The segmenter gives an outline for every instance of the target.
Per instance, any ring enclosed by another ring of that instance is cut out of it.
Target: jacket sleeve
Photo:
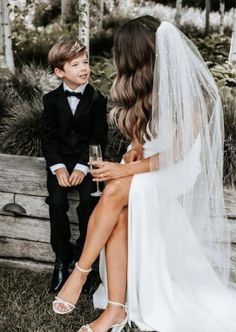
[[[107,98],[102,95],[99,92],[98,97],[94,103],[93,112],[93,124],[92,133],[90,141],[90,144],[100,144],[104,156],[105,149],[107,141],[108,128],[107,119]]]
[[[60,163],[64,163],[60,153],[59,143],[58,141],[56,123],[57,123],[56,116],[56,112],[53,101],[51,99],[47,94],[43,98],[43,109],[41,125],[41,133],[42,151],[44,156],[46,160],[47,167]]]

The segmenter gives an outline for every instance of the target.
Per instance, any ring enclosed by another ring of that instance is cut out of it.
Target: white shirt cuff
[[[55,171],[60,168],[66,168],[66,167],[63,163],[59,163],[57,164],[56,164],[50,167],[50,169],[53,175],[55,175]]]
[[[82,171],[85,175],[86,176],[88,172],[88,167],[84,165],[77,163],[74,168],[75,169]]]

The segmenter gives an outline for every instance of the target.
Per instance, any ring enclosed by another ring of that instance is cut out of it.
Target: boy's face
[[[83,55],[79,56],[71,61],[65,63],[63,70],[56,68],[55,68],[54,72],[58,77],[62,78],[66,85],[72,89],[76,89],[79,86],[86,83],[87,82],[89,77],[90,71],[87,55],[85,52]]]

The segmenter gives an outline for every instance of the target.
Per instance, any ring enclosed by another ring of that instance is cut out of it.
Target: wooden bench
[[[44,201],[47,196],[45,160],[41,158],[0,154],[0,236],[0,264],[23,267],[40,270],[50,268],[55,258],[50,245],[50,228],[48,206]],[[69,193],[69,200],[70,207],[69,212],[69,216],[71,224],[72,236],[72,242],[79,236],[77,217],[75,208],[79,203],[79,198],[77,193]],[[15,197],[15,202],[21,205],[26,211],[26,215],[16,215],[6,212],[2,209],[5,204],[13,202]]]
[[[43,158],[9,155],[0,154],[0,265],[17,266],[37,270],[47,269],[51,267],[55,257],[50,245],[50,230],[48,210],[48,205],[44,202],[47,195],[45,162]],[[231,278],[236,282],[236,194],[234,190],[230,188],[225,190],[225,199],[227,214],[232,227],[232,257]],[[69,196],[70,209],[69,214],[72,232],[72,242],[79,236],[77,218],[75,208],[79,203],[78,193],[71,193]],[[14,201],[15,195],[15,202],[23,206],[26,211],[26,215],[14,215],[3,210],[2,207],[6,204]]]

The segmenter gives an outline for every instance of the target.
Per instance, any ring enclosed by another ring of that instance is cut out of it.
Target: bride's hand
[[[97,168],[90,170],[91,174],[94,178],[94,181],[106,181],[121,177],[128,176],[127,171],[127,167],[126,169],[125,164],[116,163],[105,161],[93,161],[89,163],[95,167]]]
[[[133,148],[131,149],[124,154],[122,158],[123,159],[125,163],[129,163],[135,161],[143,159],[143,151],[141,147],[141,149]]]

